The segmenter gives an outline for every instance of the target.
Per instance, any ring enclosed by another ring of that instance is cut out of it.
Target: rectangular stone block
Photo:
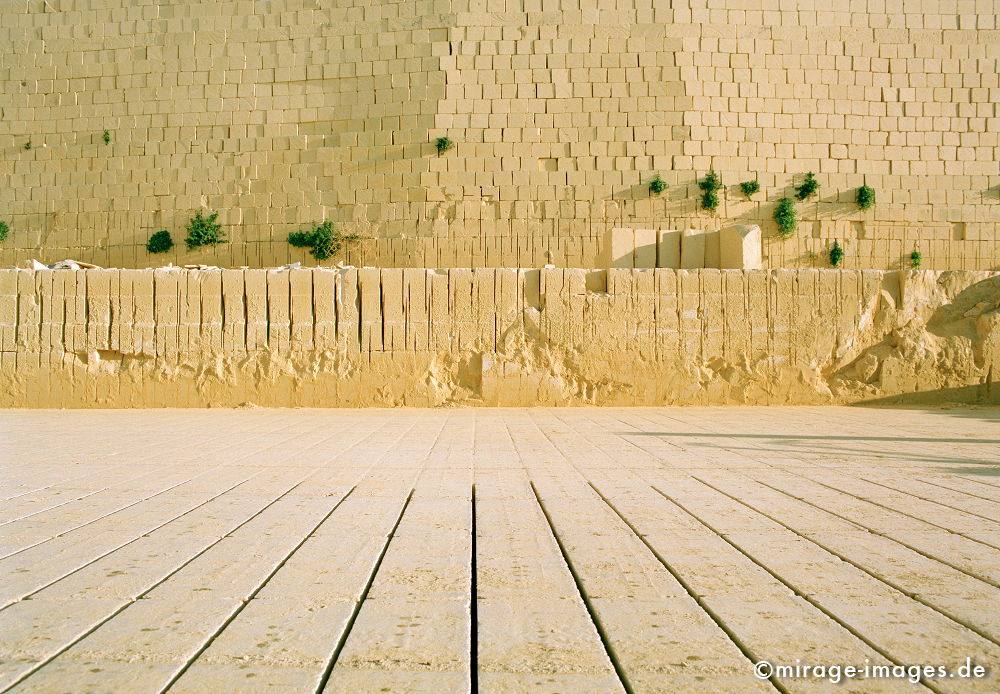
[[[634,248],[633,267],[638,268],[653,268],[657,266],[657,256],[658,234],[656,230],[652,229],[638,229],[634,231]]]
[[[381,281],[380,270],[376,268],[363,268],[358,271],[358,287],[360,295],[361,352],[379,351],[383,350],[382,329],[382,314]]]
[[[705,231],[705,255],[704,268],[720,269],[720,257],[719,232],[715,230]]]
[[[657,234],[657,259],[656,266],[661,268],[680,269],[681,255],[681,232],[677,230],[660,230],[656,232]]]
[[[680,267],[683,269],[696,269],[705,267],[705,245],[706,241],[704,233],[698,230],[692,229],[688,229],[683,232],[681,240],[681,260]]]
[[[335,272],[324,269],[317,269],[311,272],[313,286],[314,332],[313,340],[315,348],[319,351],[335,349],[337,341],[336,337]]]
[[[268,270],[266,276],[266,289],[267,343],[269,349],[284,353],[291,348],[290,285],[289,279],[290,273],[286,270]]]
[[[222,270],[222,285],[224,309],[223,322],[223,348],[227,351],[244,351],[246,347],[245,335],[246,329],[244,274],[242,270]]]
[[[267,345],[267,270],[253,269],[244,271],[246,318],[246,346],[249,351],[264,349]]]
[[[0,351],[13,352],[16,346],[17,319],[18,315],[17,306],[18,299],[17,284],[17,276],[20,271],[11,269],[2,269],[0,273]]]
[[[403,269],[381,269],[381,276],[382,308],[384,349],[394,351],[401,351],[405,349],[405,335],[406,321],[404,311],[403,286]]]
[[[290,340],[292,348],[297,350],[311,348],[313,343],[313,321],[312,270],[306,269],[291,269],[289,273],[290,313]]]
[[[604,242],[607,267],[616,268],[634,268],[635,235],[632,229],[624,228],[614,228],[606,232]]]
[[[739,226],[723,228],[719,233],[720,265],[722,269],[762,269],[762,237],[760,227],[756,225],[739,225]]]

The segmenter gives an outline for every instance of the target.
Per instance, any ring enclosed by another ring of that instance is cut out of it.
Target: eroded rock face
[[[336,270],[87,270],[0,270],[0,405],[41,407],[262,406],[343,406],[777,404],[846,403],[901,396],[941,402],[997,399],[991,380],[1000,378],[1000,272],[785,270],[642,270],[512,269],[442,270],[368,268]]]

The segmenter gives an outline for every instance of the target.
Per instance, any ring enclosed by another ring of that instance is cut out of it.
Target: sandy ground
[[[0,411],[0,692],[566,692],[997,692],[1000,686],[1000,409],[889,410],[805,408]],[[832,680],[789,671],[758,680],[753,666],[760,661],[793,666],[945,666],[949,674]],[[983,677],[960,677],[959,665],[988,667]]]

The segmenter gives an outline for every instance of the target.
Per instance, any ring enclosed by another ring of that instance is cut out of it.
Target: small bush
[[[445,136],[446,137],[440,137],[435,140],[435,145],[438,155],[440,155],[454,148],[455,144],[453,140]]]
[[[0,242],[5,241],[9,233],[9,225],[4,221],[0,221]]]
[[[830,251],[829,258],[831,266],[835,268],[840,267],[843,261],[845,254],[843,247],[839,243],[839,241],[835,241],[833,246]]]
[[[740,183],[740,188],[743,194],[748,198],[760,191],[760,186],[758,180],[755,179],[751,181],[745,181]]]
[[[776,206],[773,217],[778,225],[779,230],[778,234],[781,238],[786,239],[792,236],[797,227],[797,217],[793,201],[787,197],[781,199]]]
[[[817,193],[820,187],[819,183],[812,172],[808,172],[802,184],[795,188],[797,199],[801,201],[806,199]]]
[[[874,189],[866,185],[858,188],[856,201],[860,209],[866,210],[872,207],[875,203],[875,193]]]
[[[922,261],[922,253],[918,250],[913,250],[910,255],[911,268],[915,269],[919,269],[921,265]]]
[[[714,212],[718,207],[720,200],[717,192],[722,188],[722,183],[720,178],[714,170],[710,170],[704,179],[698,183],[699,187],[703,192],[701,203],[703,209]]]
[[[648,187],[651,194],[658,195],[667,189],[668,185],[665,181],[664,182],[658,173],[649,183]]]
[[[353,242],[360,239],[360,235],[354,233],[344,234],[334,227],[334,223],[328,220],[308,231],[293,232],[288,235],[288,243],[295,247],[310,248],[310,253],[318,260],[325,260],[331,257],[339,251],[345,242]]]
[[[174,244],[170,233],[165,230],[161,230],[152,234],[146,244],[147,251],[152,254],[169,252]]]
[[[32,142],[30,139],[23,145],[24,150],[31,150],[32,148]]]
[[[204,246],[213,246],[227,241],[221,230],[221,225],[217,223],[219,212],[213,212],[205,218],[199,210],[186,227],[188,234],[185,240],[188,250]]]

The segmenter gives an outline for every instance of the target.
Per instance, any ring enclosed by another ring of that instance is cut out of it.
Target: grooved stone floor
[[[35,692],[565,692],[997,692],[1000,684],[1000,410],[968,408],[913,410],[798,408],[0,411],[0,691]],[[766,660],[776,666],[945,666],[949,672],[833,680],[789,671],[758,680],[753,663]],[[990,670],[984,677],[960,677],[967,659]]]

